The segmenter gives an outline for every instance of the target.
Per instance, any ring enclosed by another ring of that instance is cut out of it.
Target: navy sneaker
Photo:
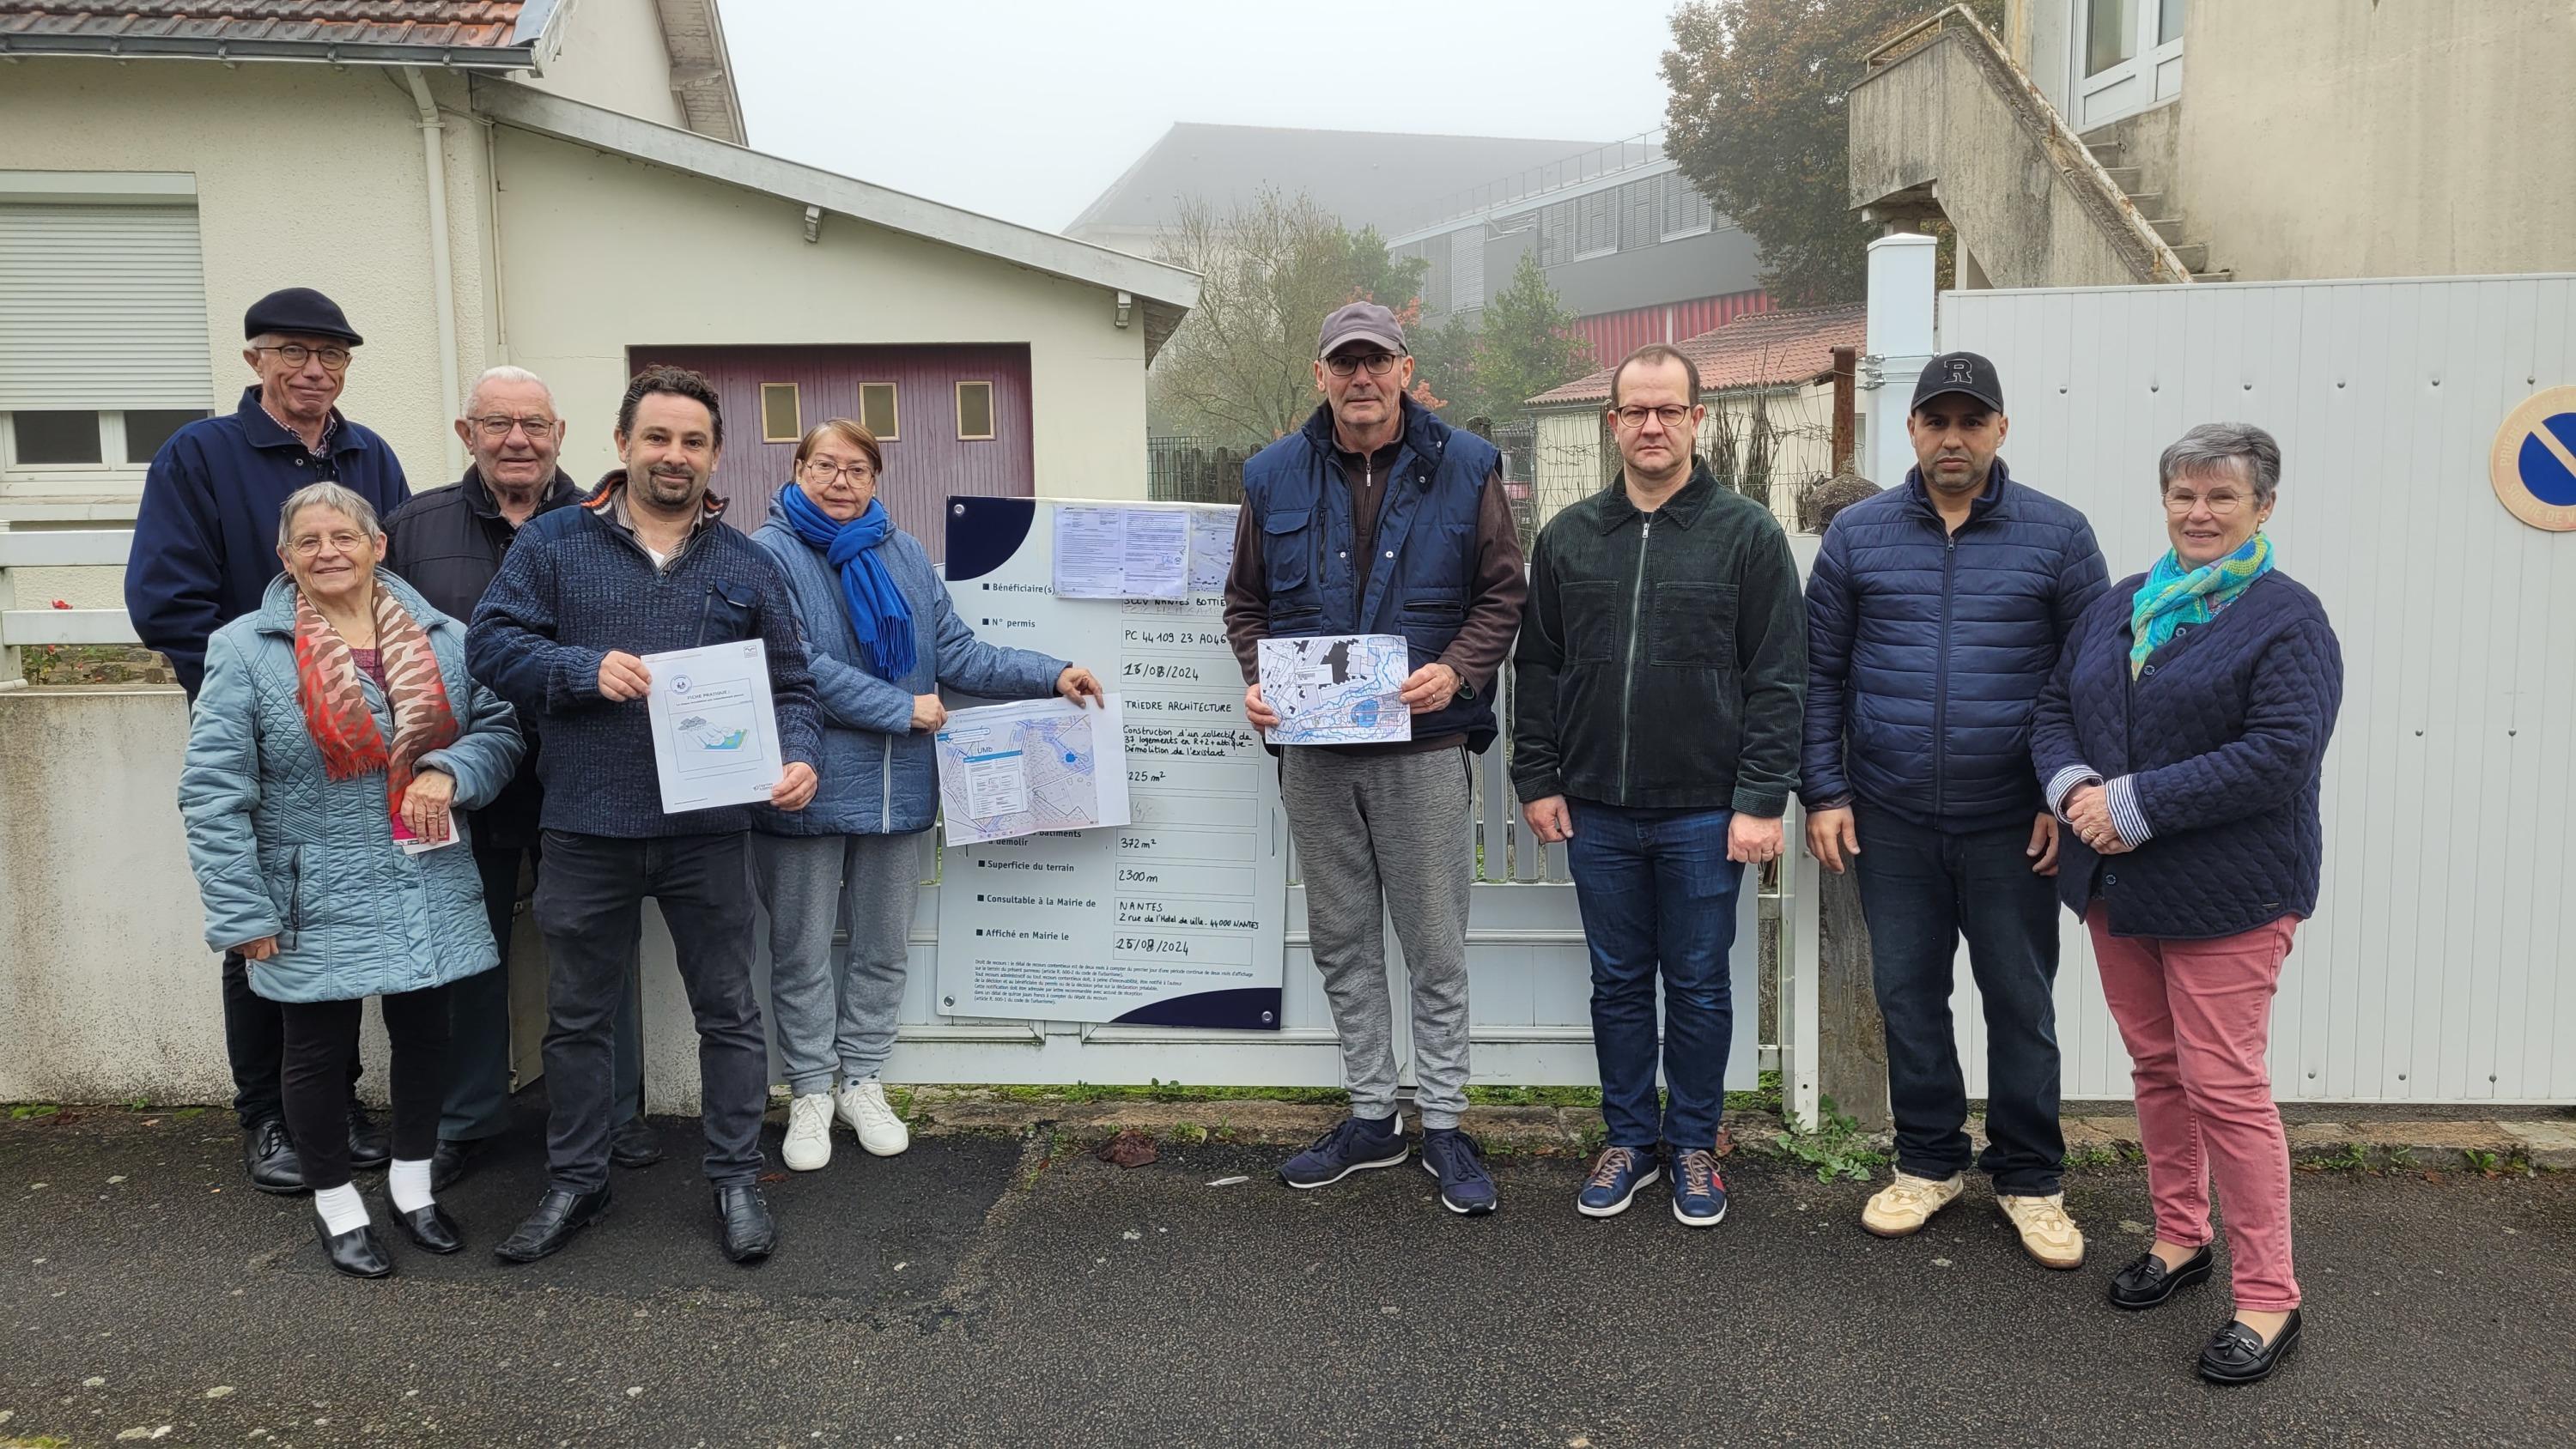
[[[1578,1195],[1578,1212],[1597,1219],[1617,1216],[1628,1209],[1637,1190],[1655,1183],[1660,1177],[1659,1160],[1652,1150],[1614,1146],[1606,1148],[1596,1159],[1590,1176]]]
[[[1676,1151],[1673,1157],[1673,1212],[1677,1220],[1686,1226],[1696,1228],[1712,1227],[1721,1222],[1727,1210],[1728,1196],[1713,1153],[1705,1148]]]
[[[1484,1168],[1480,1147],[1460,1129],[1425,1129],[1422,1164],[1439,1180],[1441,1201],[1450,1211],[1464,1215],[1492,1214],[1499,1202],[1494,1183]]]
[[[1278,1176],[1290,1188],[1307,1189],[1332,1184],[1359,1170],[1395,1166],[1405,1161],[1411,1150],[1402,1132],[1400,1115],[1378,1120],[1348,1118],[1318,1138],[1314,1144],[1282,1165]]]

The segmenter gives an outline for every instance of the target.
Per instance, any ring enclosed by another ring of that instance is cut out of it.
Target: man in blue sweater
[[[1868,1202],[1862,1226],[1883,1237],[1912,1235],[1959,1195],[1970,1156],[1964,1083],[1950,1007],[1957,947],[1964,936],[1988,1028],[1988,1145],[1979,1161],[2027,1252],[2044,1266],[2070,1270],[2083,1262],[2084,1238],[2063,1209],[2059,1052],[2054,1035],[2056,821],[2042,801],[2029,746],[2034,706],[2069,632],[2107,582],[2104,560],[2081,512],[2012,479],[1997,453],[2009,429],[1999,383],[1988,359],[1963,351],[1933,358],[1918,380],[1907,428],[1919,461],[1902,486],[1844,509],[1828,530],[1808,587],[1809,665],[1802,787],[1811,852],[1833,872],[1856,866],[1886,1038],[1897,1149],[1896,1181]]]
[[[336,303],[312,288],[287,288],[262,297],[246,311],[244,360],[256,375],[234,413],[187,424],[162,445],[146,475],[124,582],[126,606],[140,641],[167,657],[192,704],[202,681],[207,640],[222,625],[259,608],[267,586],[279,573],[278,513],[287,496],[317,481],[341,482],[389,517],[410,495],[400,462],[378,434],[344,417],[336,406],[361,339]],[[274,1194],[303,1191],[301,1164],[283,1124],[280,1082],[284,1026],[278,1005],[252,992],[242,956],[226,953],[221,971],[226,1049],[236,1088],[234,1107],[245,1135],[244,1166],[254,1187]],[[355,1115],[349,1160],[361,1169],[389,1161],[389,1138]]]
[[[777,1230],[756,1184],[763,1163],[757,1136],[767,1099],[768,1048],[751,980],[755,920],[748,865],[749,805],[667,813],[661,801],[646,699],[652,679],[645,655],[754,638],[764,641],[784,771],[769,800],[781,810],[801,810],[816,792],[819,722],[802,640],[773,564],[746,536],[718,521],[723,502],[707,492],[723,442],[719,398],[705,378],[679,368],[651,368],[630,381],[614,434],[624,464],[578,506],[539,515],[523,527],[475,612],[467,643],[470,670],[514,703],[540,734],[544,869],[533,906],[550,951],[549,1027],[543,1048],[550,1106],[548,1188],[535,1212],[496,1251],[507,1262],[545,1258],[606,1211],[613,1110],[610,1027],[640,935],[642,899],[655,897],[669,926],[701,1040],[702,1113],[722,1249],[737,1263],[766,1258]]]

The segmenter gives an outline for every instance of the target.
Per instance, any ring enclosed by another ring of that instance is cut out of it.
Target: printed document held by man
[[[1280,717],[1280,723],[1264,732],[1268,743],[1284,745],[1355,744],[1411,740],[1411,714],[1401,698],[1402,683],[1409,673],[1407,640],[1395,635],[1333,635],[1259,640],[1258,667],[1263,699]]]
[[[753,639],[642,656],[652,678],[647,697],[663,809],[670,814],[727,805],[766,802],[783,771],[764,640]]]

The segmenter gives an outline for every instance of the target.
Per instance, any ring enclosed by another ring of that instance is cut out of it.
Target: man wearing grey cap
[[[1411,981],[1412,1032],[1425,1166],[1438,1180],[1443,1205],[1460,1214],[1491,1213],[1497,1196],[1476,1144],[1458,1129],[1469,1072],[1465,929],[1473,860],[1468,751],[1483,752],[1497,735],[1492,688],[1519,621],[1527,582],[1493,445],[1441,421],[1408,393],[1415,367],[1396,317],[1374,302],[1352,302],[1325,319],[1312,372],[1324,400],[1304,425],[1248,460],[1224,618],[1247,681],[1245,713],[1257,728],[1278,723],[1258,684],[1257,649],[1262,638],[1370,634],[1404,636],[1411,666],[1400,693],[1412,716],[1409,742],[1279,749],[1282,794],[1302,863],[1312,947],[1342,1046],[1353,1115],[1280,1168],[1289,1187],[1316,1189],[1363,1169],[1401,1165],[1410,1154],[1394,1098],[1393,1012],[1380,923],[1392,916]]]
[[[171,436],[149,464],[124,582],[127,611],[142,643],[165,654],[192,702],[202,681],[207,640],[221,626],[260,607],[267,584],[281,572],[277,544],[280,507],[288,496],[317,481],[335,481],[354,490],[387,517],[410,496],[405,476],[392,450],[375,433],[344,418],[335,406],[361,338],[332,299],[310,288],[287,288],[259,299],[246,311],[244,360],[255,376],[234,413],[190,423]],[[280,1194],[303,1190],[301,1167],[283,1124],[279,1081],[284,1035],[279,1006],[251,992],[242,957],[228,953],[222,975],[227,1050],[236,1086],[235,1108],[245,1136],[244,1165],[255,1188]],[[360,1115],[353,1118],[351,1162],[362,1169],[388,1161],[390,1143]]]
[[[2085,1239],[2063,1208],[2060,1073],[2052,991],[2059,958],[2056,821],[2043,802],[2030,748],[2033,710],[2068,634],[2108,579],[2090,524],[2076,509],[2012,477],[1998,453],[2009,428],[1994,364],[1974,352],[1934,356],[1919,377],[1906,426],[1919,462],[1901,485],[1842,510],[1826,533],[1808,588],[1809,670],[1801,779],[1810,849],[1829,871],[1855,870],[1871,943],[1875,991],[1884,1018],[1897,1154],[1895,1181],[1868,1201],[1861,1225],[1883,1238],[1913,1235],[1962,1192],[1971,1157],[1965,1089],[1950,1006],[1956,954],[1963,938],[1985,1013],[1989,1144],[1974,1164],[1991,1177],[1998,1206],[2035,1262],[2062,1270],[2082,1264]]]

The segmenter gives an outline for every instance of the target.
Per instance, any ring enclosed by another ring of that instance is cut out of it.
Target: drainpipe
[[[428,186],[429,228],[443,406],[449,419],[462,415],[461,381],[458,363],[453,276],[443,149],[444,125],[424,77],[416,66],[401,68],[419,112],[424,145]],[[464,465],[462,445],[452,428],[442,428],[449,475],[461,475]]]

